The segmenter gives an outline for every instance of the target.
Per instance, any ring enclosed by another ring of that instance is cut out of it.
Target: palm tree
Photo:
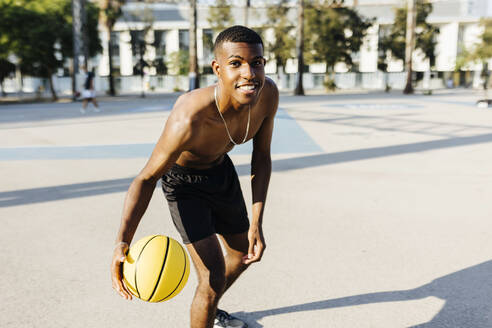
[[[122,7],[125,1],[123,0],[99,0],[100,8],[100,20],[101,26],[104,26],[106,30],[108,54],[109,64],[109,93],[112,97],[116,94],[114,84],[113,72],[112,57],[113,55],[112,50],[112,46],[111,33],[115,24],[117,20],[122,14]]]
[[[189,56],[190,60],[189,67],[189,91],[199,88],[199,75],[197,57],[197,15],[196,0],[190,0],[190,17],[189,15],[190,24],[189,33],[190,37]]]
[[[415,46],[415,31],[416,19],[415,0],[408,0],[407,19],[406,39],[405,52],[405,66],[407,73],[407,78],[406,85],[403,92],[405,94],[410,94],[414,92],[412,84],[412,58],[413,50]]]
[[[304,62],[303,58],[304,44],[304,0],[299,0],[298,7],[298,15],[297,38],[296,42],[297,58],[297,76],[296,87],[294,91],[294,95],[304,95],[303,82],[303,76]]]

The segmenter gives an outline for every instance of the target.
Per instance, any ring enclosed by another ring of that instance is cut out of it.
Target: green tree
[[[215,35],[216,34],[228,27],[232,25],[234,21],[231,12],[231,8],[227,0],[218,0],[214,6],[209,6],[209,15],[207,19]]]
[[[461,43],[460,46],[459,53],[456,59],[455,71],[459,71],[464,67],[471,63],[478,64],[479,62],[482,66],[482,70],[481,75],[483,79],[483,86],[484,90],[487,89],[490,76],[489,68],[487,63],[492,57],[492,18],[481,18],[480,24],[483,30],[479,38],[479,42],[469,49],[466,49]]]
[[[476,60],[477,59],[484,61],[492,58],[492,18],[483,18],[480,23],[484,30],[480,38],[480,43],[476,47],[473,56]]]
[[[379,50],[379,67],[386,70],[387,64],[387,54],[391,53],[392,57],[405,61],[405,43],[406,35],[407,7],[395,9],[395,19],[388,33],[381,38],[378,42]],[[419,0],[416,4],[416,36],[415,49],[420,49],[424,56],[429,59],[431,68],[435,65],[435,54],[436,38],[439,33],[439,28],[428,23],[427,19],[433,9],[433,5],[425,0]]]
[[[124,19],[130,32],[131,38],[130,42],[133,56],[137,55],[138,57],[137,61],[133,67],[133,75],[140,75],[141,83],[141,98],[145,97],[144,77],[145,73],[144,69],[151,66],[152,62],[145,59],[148,47],[155,45],[155,42],[148,42],[147,39],[148,34],[152,31],[153,24],[155,18],[152,10],[147,6],[148,0],[144,1],[145,5],[139,9],[135,10],[130,13],[133,20],[136,20],[143,23],[143,26],[138,26],[136,29],[133,24],[125,19]]]
[[[85,2],[86,20],[86,26],[84,26],[84,30],[87,34],[87,43],[89,57],[93,57],[97,54],[102,52],[102,47],[98,29],[99,9],[96,5],[90,2]],[[70,0],[63,0],[60,4],[60,6],[58,10],[64,23],[64,27],[61,33],[61,43],[63,56],[66,58],[73,58],[73,38],[72,23],[73,25],[71,2]]]
[[[465,48],[463,44],[458,44],[458,53],[456,59],[454,71],[458,72],[467,66],[470,62],[475,61],[474,56],[474,55],[470,50]]]
[[[295,45],[295,39],[291,36],[291,32],[294,28],[288,19],[288,13],[290,9],[288,6],[289,0],[281,0],[280,3],[267,9],[267,15],[270,26],[269,27],[273,28],[274,37],[274,41],[270,42],[267,42],[266,46],[267,50],[276,62],[277,70],[281,67],[285,74],[285,67],[288,59],[295,57],[294,53]]]
[[[2,96],[6,96],[3,83],[5,79],[11,75],[15,70],[15,65],[9,61],[10,47],[10,41],[7,34],[8,26],[5,26],[6,17],[5,16],[6,12],[4,3],[0,2],[0,87],[2,91]]]
[[[372,19],[367,19],[361,16],[354,10],[350,8],[338,6],[322,0],[312,2],[305,10],[306,27],[305,36],[305,55],[307,62],[322,62],[326,64],[325,79],[325,87],[332,90],[336,87],[332,78],[334,67],[336,63],[342,62],[350,66],[353,64],[352,59],[352,55],[360,50],[368,29],[372,24]]]
[[[166,65],[169,69],[170,73],[176,75],[187,75],[189,72],[189,51],[181,50],[177,51],[176,51],[169,54]]]
[[[15,71],[15,65],[6,59],[0,57],[0,86],[2,94],[2,96],[6,97],[6,93],[4,89],[4,85],[3,84],[5,79],[12,75]]]
[[[1,10],[4,16],[2,22],[1,32],[6,34],[8,40],[8,48],[10,53],[15,55],[18,59],[21,72],[32,76],[47,78],[49,82],[53,100],[58,99],[53,84],[52,76],[63,63],[59,43],[60,30],[63,30],[63,24],[58,15],[49,8],[41,12],[35,11],[32,5],[29,1],[23,2],[19,1],[15,3],[9,2]]]
[[[482,68],[483,88],[485,91],[488,87],[490,77],[490,73],[489,68],[486,61],[492,59],[492,18],[483,18],[480,23],[484,30],[481,35],[479,44],[475,48],[472,54],[472,59],[480,61],[482,64]]]
[[[13,54],[18,59],[20,70],[22,74],[44,78],[48,80],[53,99],[57,100],[57,96],[54,87],[52,77],[63,64],[65,59],[73,56],[72,49],[72,30],[70,0],[20,0],[14,1],[0,0],[0,32],[1,38],[0,45],[2,49],[3,57]],[[90,50],[93,55],[100,50],[99,39],[97,35],[97,27],[95,23],[88,29],[92,36]],[[93,14],[88,18],[88,23],[94,23],[97,9],[88,5],[89,10]]]
[[[219,0],[215,2],[215,5],[209,7],[208,15],[207,20],[209,23],[213,33],[202,33],[202,39],[203,47],[211,51],[213,47],[215,36],[220,32],[229,26],[233,25],[234,21],[231,12],[231,8],[228,0]],[[208,63],[205,69],[204,67],[204,71],[209,70],[211,73],[212,69]]]

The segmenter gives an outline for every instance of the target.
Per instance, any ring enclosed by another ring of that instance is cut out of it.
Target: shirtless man
[[[111,268],[113,288],[124,298],[131,299],[131,295],[122,283],[121,266],[138,224],[147,207],[158,180],[162,178],[162,184],[174,223],[186,246],[194,264],[198,277],[198,284],[191,307],[191,328],[230,327],[248,327],[242,321],[217,308],[219,299],[245,269],[252,263],[260,261],[266,247],[261,226],[271,171],[270,147],[275,115],[278,104],[278,91],[274,82],[264,76],[263,42],[258,34],[244,26],[233,26],[220,33],[215,41],[212,68],[219,80],[216,85],[195,90],[179,97],[149,160],[130,186],[125,201],[120,228],[117,236]],[[252,215],[250,224],[235,168],[227,154],[234,146],[253,138],[253,148],[251,165]],[[224,256],[219,243],[220,239],[226,251]]]

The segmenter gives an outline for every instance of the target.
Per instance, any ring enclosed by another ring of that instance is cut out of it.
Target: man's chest
[[[190,151],[198,156],[206,157],[220,155],[230,151],[237,144],[241,144],[253,139],[260,129],[265,117],[262,115],[254,114],[252,113],[250,120],[242,120],[225,122],[221,120],[214,120],[202,128],[191,148]]]

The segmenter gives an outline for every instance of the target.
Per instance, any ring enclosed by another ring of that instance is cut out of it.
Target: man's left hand
[[[263,234],[261,227],[257,226],[251,226],[248,232],[248,237],[249,243],[248,254],[243,257],[243,263],[247,265],[256,262],[260,261],[266,246],[264,239]]]

